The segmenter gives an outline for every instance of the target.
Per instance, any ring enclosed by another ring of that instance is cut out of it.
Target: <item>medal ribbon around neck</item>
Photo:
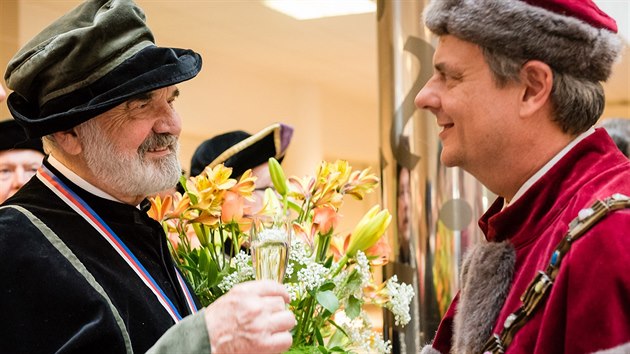
[[[102,235],[135,272],[138,276],[153,293],[176,323],[180,321],[182,317],[176,308],[158,284],[119,237],[115,233],[96,213],[92,208],[75,193],[66,186],[54,173],[44,166],[37,171],[37,177],[50,189],[75,211],[80,215]],[[197,309],[190,293],[179,271],[175,268],[179,284],[186,298],[187,303],[191,313],[196,313]]]

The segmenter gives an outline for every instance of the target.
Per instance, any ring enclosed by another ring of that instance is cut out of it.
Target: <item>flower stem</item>
[[[349,258],[347,254],[345,254],[340,260],[338,264],[337,269],[332,273],[331,277],[333,278],[339,274],[340,272],[345,266],[349,260]]]
[[[332,233],[332,228],[329,232],[323,235],[318,233],[319,237],[317,248],[316,259],[317,262],[322,262],[326,259],[326,255],[328,252],[329,247]]]

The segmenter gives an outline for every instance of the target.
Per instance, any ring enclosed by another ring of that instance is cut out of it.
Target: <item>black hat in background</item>
[[[252,135],[243,131],[232,131],[214,137],[205,141],[197,148],[192,157],[190,176],[198,176],[208,166],[212,168],[221,163],[233,169],[232,176],[236,177],[240,176],[246,171],[267,162],[269,158],[273,157],[280,161],[284,158],[287,149],[292,137],[293,127],[279,123],[275,123]]]
[[[5,76],[8,88],[14,91],[8,96],[7,103],[12,115],[25,129],[29,137],[38,137],[69,129],[107,111],[137,95],[179,83],[195,77],[201,69],[202,61],[200,55],[191,50],[157,47],[154,43],[153,35],[146,25],[143,11],[131,0],[88,0],[51,24],[28,43],[10,60]]]
[[[26,134],[20,125],[13,119],[2,121],[0,121],[0,151],[3,151],[15,149],[25,149],[38,151],[44,154],[44,152],[41,139],[28,139]]]

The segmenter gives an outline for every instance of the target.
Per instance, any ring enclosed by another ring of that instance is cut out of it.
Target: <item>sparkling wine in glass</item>
[[[288,262],[291,233],[290,222],[286,218],[268,217],[258,217],[253,220],[252,227],[250,231],[251,242],[250,246],[255,274],[257,280],[267,279],[276,281],[282,284]]]

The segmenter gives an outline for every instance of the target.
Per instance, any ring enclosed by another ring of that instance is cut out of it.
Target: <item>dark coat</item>
[[[144,353],[175,323],[148,288],[114,249],[99,233],[35,177],[0,208],[0,280],[4,285],[0,292],[1,322],[0,353],[41,353],[64,352],[89,353],[117,353],[129,351],[130,345],[135,353]],[[178,284],[174,267],[161,226],[136,207],[104,199],[91,194],[73,184],[45,161],[45,165],[95,210],[128,247],[161,287],[183,317],[190,313],[182,291]],[[22,207],[44,224],[39,224],[12,206]]]

